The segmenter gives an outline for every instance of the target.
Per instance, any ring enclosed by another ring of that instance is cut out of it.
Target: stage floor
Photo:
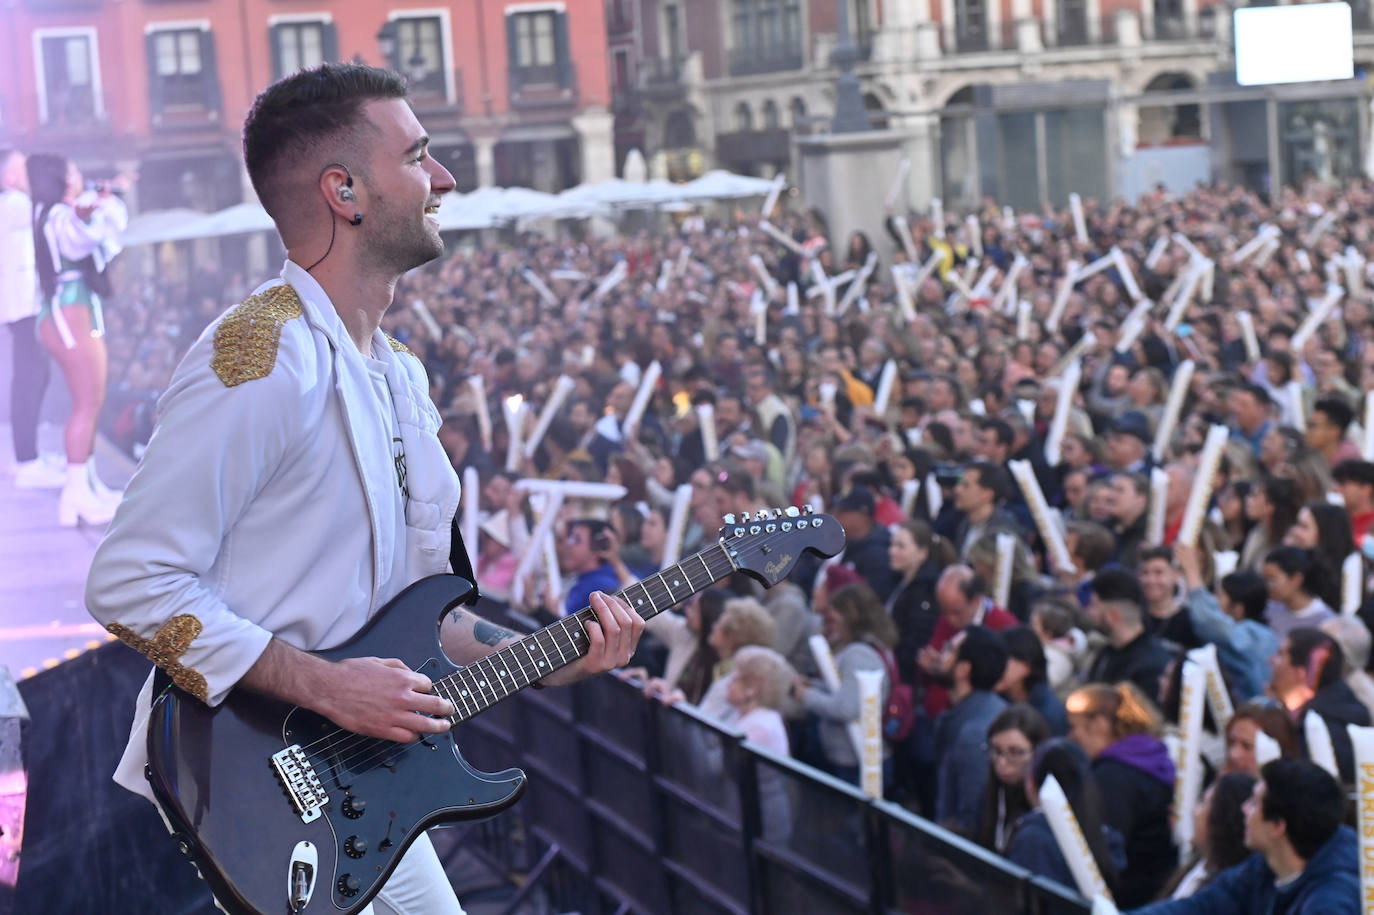
[[[18,680],[71,658],[112,638],[86,613],[83,593],[90,563],[105,527],[61,528],[57,522],[58,490],[17,490],[13,484],[13,462],[8,424],[0,424],[0,535],[0,662]],[[98,443],[96,460],[103,479],[111,486],[122,486],[132,471],[131,461]],[[40,427],[40,450],[45,454],[60,454],[61,428],[47,422]]]

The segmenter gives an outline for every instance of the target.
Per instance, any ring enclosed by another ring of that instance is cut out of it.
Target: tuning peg
[[[800,516],[800,510],[795,506],[788,506],[785,510],[786,517],[795,518]]]
[[[814,507],[808,503],[803,506],[803,514],[809,515],[814,513]]]
[[[741,513],[740,518],[741,523],[747,523],[752,520],[750,511],[745,511]]]
[[[731,526],[735,525],[736,521],[735,515],[733,513],[729,513],[723,516],[722,522],[726,526]]]
[[[780,507],[774,507],[772,510],[772,516],[775,520],[784,517],[784,510]]]
[[[764,521],[771,520],[769,509],[763,508],[757,511],[756,520]]]

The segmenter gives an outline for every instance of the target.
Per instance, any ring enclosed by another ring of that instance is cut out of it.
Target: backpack
[[[917,711],[915,692],[911,685],[901,680],[896,666],[895,657],[890,649],[880,645],[871,645],[883,660],[889,683],[889,694],[883,708],[881,727],[884,739],[890,743],[901,743],[909,737],[914,727]]]

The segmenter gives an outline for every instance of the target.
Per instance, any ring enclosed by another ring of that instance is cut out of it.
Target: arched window
[[[780,127],[780,119],[778,107],[772,99],[764,101],[761,109],[762,117],[762,129],[775,129]]]
[[[803,98],[799,97],[794,97],[789,104],[791,125],[794,129],[804,125],[807,117],[807,107]]]
[[[736,105],[734,113],[735,129],[738,131],[750,131],[754,129],[754,124],[752,111],[747,102],[741,101]]]

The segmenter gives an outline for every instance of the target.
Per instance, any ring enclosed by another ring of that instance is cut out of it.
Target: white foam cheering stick
[[[801,245],[787,234],[778,229],[765,219],[759,223],[759,228],[779,243],[783,245],[798,255],[806,256],[806,252]]]
[[[866,291],[868,279],[877,265],[878,260],[876,252],[870,252],[854,280],[847,288],[845,294],[836,307],[837,312],[842,314],[862,294]]]
[[[1081,196],[1075,192],[1069,194],[1069,200],[1073,222],[1077,239],[1084,244],[1088,244],[1089,242]]]
[[[795,315],[799,314],[799,291],[796,282],[789,282],[786,289],[787,299],[786,314],[791,315]]]
[[[697,404],[696,408],[705,456],[708,461],[716,461],[719,457],[719,445],[715,426],[713,405],[709,403]]]
[[[783,189],[785,182],[785,175],[779,172],[774,178],[761,209],[761,215],[765,220],[770,218],[773,210],[777,203]]]
[[[1329,285],[1325,295],[1314,311],[1311,312],[1291,338],[1291,349],[1296,356],[1301,357],[1307,342],[1320,326],[1327,320],[1337,303],[1343,296],[1343,290],[1339,286]]]
[[[1152,546],[1162,545],[1164,541],[1165,515],[1168,496],[1169,480],[1167,472],[1162,467],[1153,467],[1150,473],[1150,498],[1147,515],[1146,536],[1146,543]]]
[[[1153,303],[1147,299],[1140,299],[1121,325],[1119,338],[1115,347],[1116,353],[1127,354],[1145,328],[1149,313],[1153,307]]]
[[[1342,563],[1341,613],[1348,617],[1353,617],[1358,611],[1363,602],[1364,594],[1363,557],[1358,550],[1349,554]]]
[[[1087,841],[1062,788],[1053,775],[1048,775],[1039,789],[1041,806],[1060,851],[1080,892],[1088,898],[1102,897],[1110,901],[1113,897],[1092,855]]]
[[[1066,545],[1063,535],[1051,516],[1049,507],[1029,462],[1022,460],[1012,460],[1007,465],[1023,494],[1037,528],[1046,545],[1048,554],[1055,568],[1071,572],[1075,568]]]
[[[1145,260],[1144,265],[1146,269],[1153,270],[1158,262],[1165,252],[1170,242],[1170,238],[1166,235],[1157,239],[1151,248]]]
[[[1067,263],[1066,273],[1062,279],[1055,298],[1051,312],[1046,321],[1046,328],[1052,333],[1057,332],[1069,299],[1078,280],[1079,264],[1073,260]]]
[[[1013,535],[999,532],[996,536],[996,551],[997,563],[995,571],[993,600],[998,607],[1005,608],[1009,607],[1012,572],[1017,541]]]
[[[1119,274],[1128,294],[1132,301],[1139,302],[1144,299],[1143,293],[1129,264],[1120,248],[1115,246],[1111,250],[1111,255],[1116,264]]]
[[[1309,710],[1303,719],[1303,728],[1309,756],[1312,762],[1324,769],[1339,782],[1341,778],[1329,729],[1325,721],[1319,713]]]
[[[490,451],[492,447],[492,423],[486,396],[484,381],[482,376],[474,374],[468,377],[467,381],[472,391],[472,395],[475,401],[480,436],[484,450]]]
[[[834,288],[830,280],[825,274],[823,267],[817,260],[810,260],[810,266],[814,283],[824,298],[824,311],[826,315],[834,315],[836,308],[836,302]]]
[[[1368,913],[1370,909],[1370,900],[1374,900],[1374,867],[1368,862],[1374,862],[1374,728],[1346,725],[1351,742],[1354,759],[1355,779],[1358,795],[1356,805],[1359,827],[1357,833],[1359,844],[1361,913]]]
[[[898,236],[909,262],[915,264],[917,260],[917,254],[909,223],[905,216],[896,215],[892,217],[893,227]]]
[[[832,694],[838,693],[840,688],[840,678],[839,671],[828,643],[823,635],[817,633],[809,637],[808,644],[822,682]],[[855,720],[848,723],[846,728],[855,751],[856,758],[863,759],[863,735],[859,722]]]
[[[1030,302],[1023,299],[1018,302],[1016,308],[1017,319],[1016,334],[1019,340],[1030,340],[1030,330],[1032,322],[1032,306]]]
[[[1194,360],[1185,360],[1175,370],[1166,404],[1160,419],[1152,449],[1154,460],[1159,463],[1164,460],[1184,402],[1188,393],[1195,370]]]
[[[1249,311],[1239,311],[1236,315],[1237,321],[1240,327],[1248,362],[1258,362],[1261,357],[1261,352],[1253,321],[1253,317]]]
[[[1205,673],[1202,667],[1190,660],[1185,660],[1182,674],[1180,710],[1180,734],[1178,756],[1175,760],[1176,777],[1173,807],[1173,832],[1176,843],[1182,848],[1189,847],[1193,838],[1193,811],[1202,788],[1201,734],[1205,694]]]
[[[931,198],[931,210],[930,214],[933,224],[933,234],[941,240],[945,240],[945,217],[942,199],[937,197]]]
[[[750,265],[763,287],[766,295],[770,300],[776,293],[779,284],[768,271],[761,257],[757,254],[752,254],[749,259]]]
[[[423,300],[417,298],[411,301],[411,308],[424,326],[431,339],[438,341],[442,339],[442,331]]]
[[[904,321],[909,323],[915,319],[916,313],[914,300],[911,289],[908,283],[907,272],[902,265],[897,265],[891,272],[898,303]]]
[[[522,429],[525,416],[528,408],[525,404],[521,395],[516,394],[504,399],[504,411],[508,436],[508,447],[505,467],[508,472],[514,472],[519,469],[522,452]]]
[[[978,219],[976,215],[971,214],[966,217],[965,223],[969,239],[969,244],[970,248],[977,257],[982,258],[984,254],[981,236],[981,227]]]
[[[556,415],[576,385],[572,378],[566,375],[560,375],[542,409],[533,432],[523,445],[526,459],[533,459],[538,447]]]
[[[526,281],[536,292],[545,303],[551,306],[556,306],[558,303],[558,299],[538,275],[528,268],[525,268],[520,272]]]
[[[1053,467],[1058,466],[1061,460],[1062,445],[1074,397],[1081,381],[1082,362],[1077,359],[1067,367],[1059,378],[1055,412],[1046,436],[1044,451],[1046,461]]]
[[[992,305],[994,311],[1010,311],[1009,303],[1016,300],[1019,277],[1030,262],[1019,252],[1015,257],[996,293]]]
[[[1279,234],[1278,228],[1268,224],[1263,224],[1252,238],[1233,253],[1231,260],[1232,266],[1238,266],[1255,254],[1266,245],[1268,239]]]
[[[882,690],[885,673],[881,670],[858,670],[856,674],[860,707],[858,724],[861,740],[861,746],[859,755],[861,788],[870,798],[881,799],[883,795],[883,737],[881,725],[882,711]]]
[[[692,492],[691,484],[685,483],[676,488],[674,492],[665,542],[662,567],[667,568],[680,560],[683,542],[690,514],[690,504]]]
[[[616,288],[625,278],[628,272],[627,263],[623,260],[618,260],[611,270],[602,280],[593,294],[593,299],[598,302]]]
[[[1374,460],[1374,391],[1366,392],[1364,404],[1363,441],[1362,455],[1365,460]]]
[[[750,310],[754,320],[754,341],[756,345],[763,346],[767,343],[767,301],[762,291],[756,289],[751,297]]]
[[[1217,424],[1209,428],[1200,458],[1193,488],[1190,493],[1176,543],[1191,546],[1196,546],[1215,484],[1216,476],[1229,434],[1228,427]]]

